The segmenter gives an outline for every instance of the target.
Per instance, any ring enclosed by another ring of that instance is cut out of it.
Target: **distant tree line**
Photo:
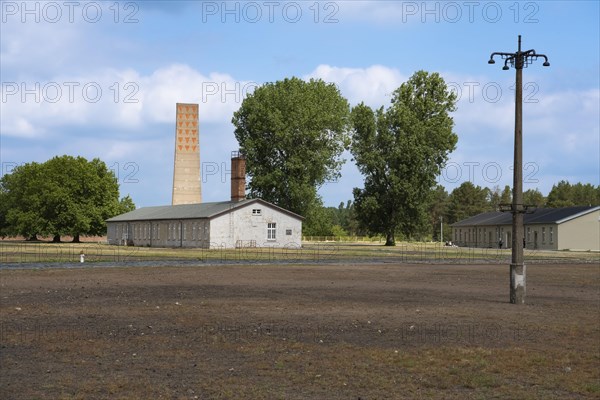
[[[470,182],[464,182],[449,194],[443,186],[438,185],[432,189],[427,203],[428,215],[427,223],[421,225],[413,236],[405,235],[398,231],[398,237],[403,239],[443,241],[451,239],[451,224],[478,214],[485,212],[498,210],[500,204],[509,204],[513,201],[511,187],[507,186],[501,189],[498,185],[492,188],[477,186]],[[562,181],[554,185],[546,197],[537,189],[529,189],[524,192],[524,204],[539,207],[556,208],[574,206],[600,206],[600,186],[580,183],[572,184],[566,181]],[[341,202],[338,207],[326,207],[322,212],[323,219],[317,227],[309,226],[305,229],[304,234],[310,236],[361,236],[368,235],[368,231],[362,227],[360,221],[356,217],[356,209],[354,204],[350,199],[347,203]],[[443,226],[443,238],[440,239],[440,226]]]
[[[43,163],[30,162],[17,167],[9,174],[4,175],[0,180],[0,236],[22,236],[30,240],[35,240],[40,236],[52,236],[54,241],[60,241],[61,236],[71,236],[77,243],[81,236],[97,236],[106,234],[106,219],[135,209],[135,205],[130,197],[119,198],[119,185],[113,172],[107,168],[106,164],[97,158],[89,161],[82,157],[65,156],[55,157]]]

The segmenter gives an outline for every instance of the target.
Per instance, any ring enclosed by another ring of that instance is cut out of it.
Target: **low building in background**
[[[141,208],[107,220],[107,239],[109,244],[160,247],[234,248],[247,247],[301,247],[302,229],[302,217],[260,199],[243,199],[230,201]]]
[[[574,207],[554,208],[538,208],[529,214],[524,214],[524,224],[525,246],[530,249],[600,251],[600,206],[578,206]],[[460,246],[487,248],[497,247],[510,248],[512,244],[512,214],[508,212],[486,212],[452,224],[452,233],[453,243]]]

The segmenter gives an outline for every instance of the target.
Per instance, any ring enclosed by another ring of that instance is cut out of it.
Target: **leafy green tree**
[[[572,185],[572,192],[571,194],[573,203],[576,205],[587,206],[595,206],[600,205],[600,186],[595,187],[591,184],[579,183]]]
[[[502,191],[499,186],[495,186],[492,190],[486,188],[488,191],[488,201],[489,205],[488,209],[492,211],[497,210],[501,204],[512,204],[512,191],[510,186],[506,185]]]
[[[487,190],[487,199],[490,211],[491,210],[497,210],[501,201],[501,192],[500,187],[497,185],[490,189],[486,188]]]
[[[341,231],[345,232],[345,235],[349,235],[353,236],[362,234],[358,228],[358,224],[356,220],[354,209],[354,205],[351,199],[346,202],[347,203],[341,202],[337,208],[330,207],[331,211],[332,210],[334,218],[333,219],[334,228],[341,232]],[[345,236],[340,234],[335,234],[335,231],[333,235],[340,236]],[[334,227],[339,224],[339,229]]]
[[[305,226],[310,227],[312,223],[311,218],[321,218],[318,210],[313,212],[312,207],[322,207],[317,190],[322,184],[340,177],[340,168],[344,161],[340,157],[348,142],[347,129],[349,114],[349,105],[334,85],[318,80],[303,81],[297,77],[262,85],[245,98],[232,120],[235,127],[235,135],[247,161],[246,171],[251,180],[248,185],[251,197],[258,197],[306,217]],[[320,225],[322,221],[315,221],[315,226]]]
[[[382,107],[376,111],[361,103],[352,110],[353,133],[351,151],[360,171],[365,177],[363,189],[355,188],[353,192],[357,219],[361,227],[371,234],[382,234],[386,236],[386,245],[394,245],[397,233],[409,238],[419,234],[429,225],[427,214],[431,190],[436,184],[435,180],[457,142],[457,135],[452,131],[454,123],[449,113],[455,110],[456,96],[449,89],[439,74],[419,71],[393,92],[392,105],[386,110]]]
[[[133,201],[129,195],[128,195],[124,197],[119,201],[119,207],[118,211],[116,215],[118,215],[126,213],[132,211],[136,209],[136,207]]]
[[[500,197],[500,204],[511,204],[512,202],[512,191],[510,186],[506,185],[503,190]]]
[[[7,218],[8,207],[7,204],[7,197],[6,193],[2,191],[2,187],[0,182],[0,238],[4,239],[5,237],[9,236],[9,226],[6,218]]]
[[[472,183],[468,181],[463,183],[458,187],[453,190],[450,194],[448,202],[448,219],[450,224],[476,215],[489,210],[488,195],[489,189],[476,186]]]
[[[343,237],[348,236],[348,233],[339,225],[336,224],[332,226],[332,236],[339,237]]]
[[[65,156],[55,157],[42,164],[32,163],[18,167],[10,174],[5,175],[0,182],[2,193],[8,205],[6,219],[7,230],[12,234],[33,238],[39,235],[53,235],[55,241],[60,241],[60,236],[71,235],[76,243],[81,235],[103,235],[106,230],[105,220],[135,207],[129,196],[119,201],[119,191],[118,184],[113,172],[106,167],[105,163],[96,158],[88,162],[84,157]]]
[[[600,186],[596,187],[594,185],[579,183],[572,185],[567,181],[562,180],[553,186],[547,198],[547,206],[553,208],[573,206],[595,206],[600,205]]]
[[[523,192],[523,203],[526,205],[532,205],[538,207],[542,207],[546,204],[546,200],[542,193],[537,189],[529,189]]]
[[[325,207],[320,203],[320,199],[318,199],[319,203],[308,208],[308,213],[302,227],[303,235],[310,236],[333,236],[334,216],[334,210]]]
[[[429,214],[430,232],[431,236],[434,241],[442,241],[451,234],[447,216],[448,200],[449,195],[442,185],[437,185],[432,191],[430,198]],[[443,227],[442,237],[440,237],[440,223]]]
[[[567,181],[562,180],[554,185],[548,195],[547,200],[547,206],[551,208],[556,208],[574,206],[575,204],[573,200],[572,192],[572,188],[571,184]]]
[[[356,215],[356,210],[355,205],[352,200],[348,200],[345,207],[344,212],[345,217],[342,226],[346,232],[347,231],[349,235],[358,236],[362,236],[366,234],[360,227]]]
[[[30,240],[37,240],[37,235],[47,232],[51,225],[41,212],[44,202],[44,193],[48,185],[43,169],[43,165],[35,162],[16,166],[10,174],[5,174],[0,180],[0,191],[2,195],[2,210],[5,214],[3,218],[5,226],[3,230],[5,235],[20,235]]]

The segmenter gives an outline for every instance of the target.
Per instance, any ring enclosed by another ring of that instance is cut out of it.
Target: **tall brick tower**
[[[194,104],[176,103],[176,125],[175,148],[172,205],[185,204],[202,203],[200,173],[199,130],[198,121],[198,104]]]

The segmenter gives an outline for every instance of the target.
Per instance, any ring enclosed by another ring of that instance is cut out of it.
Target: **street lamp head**
[[[502,69],[503,70],[509,70],[510,69],[508,65],[505,64]]]
[[[550,63],[547,61],[546,60],[543,64],[544,67],[546,67],[550,66]]]
[[[490,58],[489,62],[488,60],[488,64],[495,64],[495,60],[493,58]]]

